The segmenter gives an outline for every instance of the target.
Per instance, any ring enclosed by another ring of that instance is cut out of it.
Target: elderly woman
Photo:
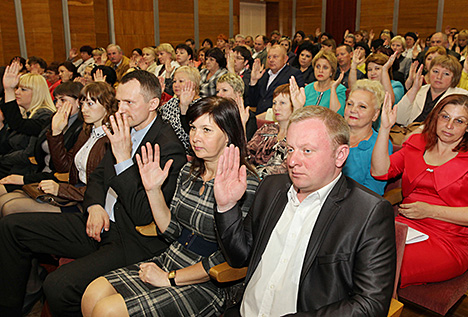
[[[297,54],[296,58],[292,61],[291,66],[301,70],[304,79],[305,85],[315,81],[316,79],[314,76],[314,67],[312,66],[312,62],[314,57],[319,51],[316,45],[314,45],[310,42],[305,42],[299,46],[297,50]]]
[[[68,61],[64,61],[66,62],[61,63],[58,68],[59,76],[61,80],[61,82],[73,81],[75,78],[79,76],[77,70],[77,69],[73,63]]]
[[[409,227],[428,235],[428,240],[406,245],[401,270],[401,286],[448,280],[464,273],[468,266],[468,194],[468,135],[467,131],[468,121],[468,96],[456,94],[444,97],[436,106],[424,122],[424,129],[422,133],[412,135],[403,145],[402,149],[390,156],[387,151],[390,129],[395,122],[398,110],[395,106],[393,110],[388,97],[382,111],[382,123],[372,157],[371,173],[374,177],[384,180],[402,175],[402,186],[403,202],[399,207],[399,215],[395,220],[407,224]]]
[[[156,144],[154,154],[150,144],[142,148],[142,156],[137,155],[137,161],[156,225],[158,234],[172,243],[164,253],[144,263],[140,263],[111,272],[91,283],[83,296],[82,309],[84,317],[91,316],[218,316],[223,312],[224,290],[210,280],[208,273],[210,268],[225,261],[218,246],[214,224],[214,216],[215,202],[213,188],[219,158],[224,152],[227,145],[238,148],[237,154],[241,163],[248,168],[247,189],[239,205],[245,216],[253,200],[258,181],[245,159],[245,138],[241,124],[238,109],[232,100],[218,97],[209,97],[199,101],[192,106],[187,113],[191,127],[190,134],[190,142],[195,153],[194,160],[186,164],[180,172],[176,190],[171,205],[167,206],[161,193],[161,186],[167,175],[171,163],[166,164],[163,171],[159,165],[159,150]]]
[[[344,117],[350,128],[350,153],[343,169],[343,173],[357,182],[379,194],[383,195],[386,184],[386,181],[380,181],[373,178],[370,173],[372,153],[377,137],[377,133],[372,127],[373,123],[377,120],[380,114],[380,109],[384,99],[385,93],[384,88],[379,81],[366,79],[356,81],[353,86],[346,103],[345,113]],[[388,142],[388,150],[391,154],[393,148],[390,142]]]
[[[406,43],[405,39],[401,36],[398,35],[391,39],[391,47],[393,51],[397,54],[395,59],[399,62],[399,67],[398,71],[403,74],[405,79],[408,77],[412,61],[412,59],[408,58],[401,54],[406,50]]]
[[[206,68],[201,70],[200,75],[201,75],[200,96],[202,98],[216,95],[216,85],[218,78],[227,73],[227,68],[226,70],[227,62],[224,53],[218,48],[212,48],[206,52],[205,61],[206,59]]]
[[[161,76],[165,78],[171,78],[176,70],[180,65],[176,62],[176,55],[174,49],[171,44],[167,43],[161,43],[156,49],[156,54],[158,55],[158,59],[160,64],[155,69],[154,73],[157,77]]]
[[[331,109],[341,115],[343,115],[344,111],[346,95],[346,87],[340,83],[342,78],[341,76],[337,81],[333,81],[337,67],[337,58],[332,52],[326,51],[320,51],[314,58],[312,62],[314,69],[314,74],[316,81],[310,84],[305,87],[306,100],[305,105],[320,105]]]
[[[464,94],[468,95],[468,91],[461,88],[456,88],[461,76],[462,68],[457,59],[449,54],[444,56],[439,56],[432,60],[429,69],[429,84],[422,86],[422,65],[418,70],[412,87],[405,95],[398,104],[397,123],[406,126],[413,122],[422,122],[427,118],[429,114],[441,99],[449,95],[456,94]]]

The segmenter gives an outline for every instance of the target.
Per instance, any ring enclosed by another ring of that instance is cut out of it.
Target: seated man
[[[145,71],[137,70],[124,76],[117,90],[116,97],[119,102],[119,109],[115,117],[111,117],[112,133],[109,128],[104,128],[111,144],[101,163],[90,176],[83,203],[84,213],[65,213],[59,214],[41,213],[16,214],[0,219],[0,316],[20,316],[26,284],[30,270],[31,258],[34,253],[49,253],[62,257],[76,258],[76,260],[59,268],[47,276],[43,286],[51,311],[58,316],[80,315],[80,307],[81,297],[86,287],[91,281],[113,269],[131,264],[151,257],[167,249],[167,243],[159,238],[140,236],[135,229],[135,225],[145,225],[151,223],[153,219],[151,211],[135,160],[135,154],[139,153],[142,145],[159,143],[161,151],[161,164],[165,164],[170,159],[174,160],[169,176],[163,187],[163,194],[168,205],[173,196],[179,171],[186,161],[185,151],[183,146],[168,123],[164,122],[156,113],[161,93],[159,82],[155,75]]]
[[[108,60],[106,62],[105,66],[110,66],[115,70],[117,77],[117,83],[121,83],[120,82],[122,78],[129,68],[129,58],[124,55],[122,50],[119,45],[113,44],[109,44],[106,49],[107,53]]]
[[[243,222],[237,202],[246,186],[246,169],[233,159],[238,150],[230,147],[220,159],[214,189],[217,208],[215,215],[218,237],[224,255],[230,265],[236,267],[249,266],[245,281],[246,287],[242,303],[226,311],[225,316],[278,316],[297,313],[310,316],[387,316],[394,284],[396,255],[393,210],[387,201],[343,175],[341,171],[349,152],[349,129],[343,118],[327,108],[314,106],[298,109],[291,117],[287,134],[288,152],[287,162],[289,174],[267,176],[260,185],[247,217]]]

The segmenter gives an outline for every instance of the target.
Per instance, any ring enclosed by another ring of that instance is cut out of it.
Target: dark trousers
[[[51,254],[61,257],[76,258],[77,260],[62,266],[47,276],[43,288],[53,314],[59,316],[81,316],[81,297],[88,284],[98,277],[114,269],[131,264],[126,262],[117,227],[112,223],[109,231],[101,234],[101,242],[97,242],[86,235],[86,220],[81,213],[64,213],[60,214],[44,213],[26,213],[7,216],[0,220],[0,311],[21,311],[33,253],[44,253]]]

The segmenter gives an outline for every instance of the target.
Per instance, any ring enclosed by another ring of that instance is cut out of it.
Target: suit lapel
[[[284,75],[285,74],[288,67],[291,67],[287,65],[285,65],[284,68],[283,68],[272,82],[268,88],[267,93],[267,94],[271,91],[269,90],[273,90],[278,86],[275,86],[275,83],[281,79]],[[268,83],[268,78],[267,81]],[[269,71],[268,69],[267,71]],[[289,82],[288,80],[287,82]]]
[[[134,154],[132,158],[135,164],[136,162],[135,154],[140,154],[141,156],[141,147],[147,143],[148,142],[150,142],[154,147],[154,141],[158,136],[160,132],[161,127],[162,119],[160,115],[158,115],[154,121],[152,125],[143,138]]]

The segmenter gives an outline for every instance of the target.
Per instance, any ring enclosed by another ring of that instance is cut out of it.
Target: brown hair
[[[337,59],[334,53],[333,52],[325,51],[319,51],[321,52],[317,53],[312,61],[312,64],[314,68],[318,60],[322,58],[326,60],[329,63],[332,70],[332,78],[334,78],[337,68]]]
[[[278,95],[283,94],[288,96],[291,104],[291,109],[294,110],[293,104],[292,102],[290,90],[290,85],[288,84],[284,84],[279,86],[274,90],[273,95],[273,99],[275,99]]]
[[[375,53],[368,56],[365,62],[365,68],[367,73],[368,66],[370,63],[374,63],[383,66],[388,61],[389,57],[386,55],[382,53]],[[392,67],[391,66],[388,70],[388,72],[391,80],[392,79],[393,79]]]
[[[444,55],[442,56],[438,56],[432,60],[429,68],[429,72],[435,66],[440,66],[445,68],[449,70],[453,75],[450,86],[453,88],[457,86],[460,80],[462,72],[462,67],[458,60],[453,56],[451,55]]]

